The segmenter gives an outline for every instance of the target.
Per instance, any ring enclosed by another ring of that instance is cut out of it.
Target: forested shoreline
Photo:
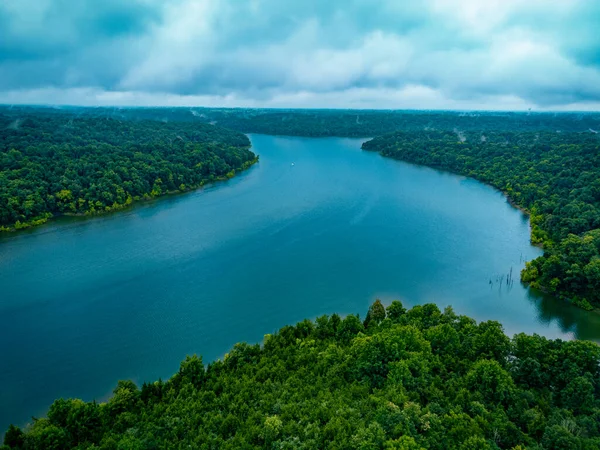
[[[432,303],[406,310],[398,300],[385,308],[378,300],[371,307],[363,322],[358,315],[318,317],[315,321],[306,320],[265,337],[263,345],[236,344],[223,359],[204,365],[200,356],[187,357],[170,380],[144,383],[140,388],[130,381],[119,381],[107,403],[87,402],[75,399],[57,399],[50,408],[46,418],[35,419],[25,430],[11,425],[5,435],[3,449],[160,449],[164,448],[233,449],[404,449],[408,450],[535,449],[591,450],[600,448],[600,347],[592,342],[551,340],[535,335],[516,334],[511,340],[497,321],[477,322],[469,317],[456,315],[449,306],[442,312]]]
[[[600,113],[581,113],[575,112],[559,113],[462,111],[400,110],[308,109],[215,108],[195,107],[42,107],[20,106],[0,107],[0,113],[15,120],[30,114],[46,118],[69,115],[77,118],[100,119],[111,119],[119,121],[153,121],[167,123],[206,123],[246,133],[311,137],[374,137],[395,131],[454,130],[479,132],[516,131],[587,132],[600,131]]]
[[[108,118],[78,117],[71,114],[35,114],[17,118],[0,112],[0,231],[22,229],[41,224],[56,215],[94,215],[126,208],[134,202],[157,197],[172,192],[183,192],[200,187],[209,182],[230,178],[255,163],[259,158],[250,150],[250,141],[244,134],[208,124],[187,122],[167,123],[155,121],[125,121]]]
[[[528,263],[521,274],[522,281],[570,301],[587,310],[600,307],[600,140],[595,133],[559,133],[546,131],[530,132],[447,132],[430,130],[415,132],[397,132],[376,138],[363,144],[363,149],[378,152],[384,156],[472,177],[495,187],[504,192],[512,203],[530,214],[532,243],[543,247],[545,254]]]
[[[535,287],[564,298],[587,310],[600,307],[600,140],[596,129],[600,127],[600,114],[567,113],[559,114],[485,113],[325,110],[281,110],[194,108],[75,108],[3,107],[0,111],[0,231],[26,228],[43,223],[56,214],[92,215],[125,208],[136,201],[196,188],[211,181],[229,178],[257,161],[245,132],[310,136],[361,136],[388,133],[365,143],[362,148],[390,157],[449,171],[478,179],[503,191],[514,205],[530,213],[533,244],[544,247],[545,255],[527,263],[521,279]]]

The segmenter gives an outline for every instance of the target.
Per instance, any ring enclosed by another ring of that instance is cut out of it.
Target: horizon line
[[[197,105],[191,106],[175,105],[90,105],[39,103],[41,104],[29,103],[0,103],[0,108],[6,108],[11,109],[15,107],[42,108],[54,109],[71,108],[106,109],[195,109],[193,108],[212,110],[262,110],[285,111],[355,111],[378,112],[435,112],[490,113],[537,114],[600,114],[600,110],[535,110],[531,108],[526,110],[508,109],[447,109],[441,108],[437,109],[397,108],[348,108],[332,107],[328,108],[320,107],[269,107],[247,106],[207,106]]]

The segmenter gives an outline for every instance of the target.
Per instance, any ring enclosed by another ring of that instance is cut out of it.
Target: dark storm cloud
[[[547,108],[593,108],[600,100],[600,38],[596,30],[600,15],[600,4],[592,0],[567,0],[552,3],[542,0],[432,0],[413,2],[350,0],[346,1],[216,0],[101,0],[6,0],[0,4],[0,100],[7,102],[50,102],[92,104],[120,103],[151,104],[210,104],[264,106],[416,107],[517,108],[536,106]]]
[[[105,0],[100,1],[90,0],[5,0],[0,6],[0,58],[5,59],[20,60],[43,59],[63,57],[68,53],[85,51],[87,46],[93,45],[99,41],[110,40],[128,35],[145,33],[149,25],[160,19],[160,10],[153,4],[141,1]]]
[[[126,69],[126,59],[133,49],[130,43],[147,32],[151,25],[160,20],[160,11],[153,4],[137,1],[105,0],[101,1],[85,0],[78,1],[60,0],[6,0],[0,7],[0,85],[3,89],[30,88],[45,86],[72,87],[70,86],[93,85],[109,88],[117,82]]]

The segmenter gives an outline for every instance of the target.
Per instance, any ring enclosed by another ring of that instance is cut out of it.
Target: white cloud
[[[320,49],[295,57],[291,64],[291,80],[294,85],[307,89],[325,90],[345,87],[361,81],[370,81],[376,84],[398,79],[404,72],[409,62],[413,50],[411,44],[398,36],[376,31],[367,35],[353,47],[345,49]]]
[[[180,3],[167,3],[163,8],[163,22],[151,28],[150,36],[143,38],[145,58],[137,64],[129,69],[120,83],[120,87],[125,89],[148,86],[155,87],[169,86],[180,82],[189,80],[193,75],[195,70],[203,65],[211,54],[215,51],[214,46],[218,35],[213,26],[213,17],[218,11],[218,6],[220,2],[207,0],[188,0]]]
[[[122,106],[225,107],[291,108],[344,108],[367,109],[426,109],[524,111],[531,109],[537,111],[600,111],[600,102],[582,102],[564,103],[539,107],[514,95],[488,95],[473,99],[452,99],[440,91],[423,85],[408,85],[400,89],[382,88],[351,88],[321,93],[306,90],[275,92],[262,99],[253,98],[234,93],[223,95],[181,95],[162,92],[110,91],[94,88],[74,88],[68,89],[46,88],[31,90],[19,90],[0,92],[0,104],[26,104],[100,106]]]
[[[530,14],[538,16],[555,15],[563,15],[571,11],[585,1],[579,0],[561,0],[550,3],[546,0],[430,0],[430,7],[432,12],[450,20],[456,21],[457,25],[467,34],[471,34],[486,39],[495,31],[510,25],[510,21],[516,16]]]

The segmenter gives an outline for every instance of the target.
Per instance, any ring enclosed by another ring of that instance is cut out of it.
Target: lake
[[[237,341],[257,342],[284,325],[325,314],[366,313],[369,304],[378,297],[386,304],[398,298],[407,306],[432,302],[480,320],[500,320],[508,334],[520,332],[600,341],[600,317],[524,289],[519,282],[519,269],[542,251],[530,245],[528,218],[508,204],[501,193],[473,180],[395,161],[359,149],[363,140],[294,138],[252,135],[253,150],[261,156],[259,164],[231,180],[192,193],[161,199],[116,214],[92,219],[61,219],[40,229],[0,238],[0,428],[3,432],[11,421],[21,425],[34,416],[43,415],[55,397],[106,400],[118,379],[131,379],[139,383],[172,376],[186,354],[202,354],[206,362],[223,356]],[[514,282],[505,284],[511,268]]]

